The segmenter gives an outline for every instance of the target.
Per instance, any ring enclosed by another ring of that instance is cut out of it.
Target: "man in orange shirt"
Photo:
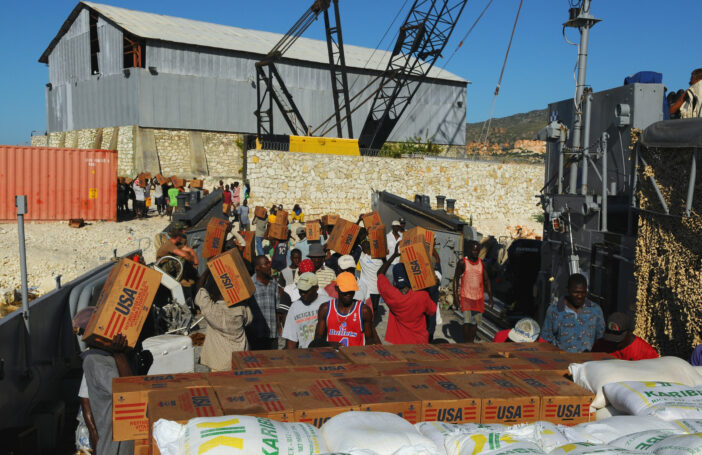
[[[463,326],[464,342],[473,343],[477,332],[477,328],[481,321],[485,308],[484,291],[488,292],[490,308],[493,308],[493,298],[491,286],[487,272],[479,255],[479,245],[477,241],[471,240],[465,243],[466,256],[459,262],[456,268],[453,283],[454,306],[463,313],[464,322]]]

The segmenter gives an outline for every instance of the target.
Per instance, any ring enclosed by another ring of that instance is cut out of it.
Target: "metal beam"
[[[336,118],[337,136],[343,138],[342,127],[342,108],[347,122],[348,138],[353,138],[353,133],[351,111],[349,99],[348,81],[346,67],[339,7],[338,0],[333,0],[334,6],[334,23],[332,26],[328,8],[324,10],[324,16],[332,87],[334,107],[334,114]]]

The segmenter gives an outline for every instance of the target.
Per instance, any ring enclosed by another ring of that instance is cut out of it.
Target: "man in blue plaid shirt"
[[[271,263],[268,257],[264,255],[259,255],[254,258],[255,273],[252,278],[256,288],[254,295],[248,300],[253,316],[253,321],[247,333],[251,350],[266,350],[278,348],[276,310],[279,299],[278,286],[276,281],[271,278]]]
[[[590,351],[595,341],[604,335],[605,323],[602,311],[599,305],[587,300],[587,279],[581,274],[573,274],[568,278],[567,290],[568,294],[561,301],[551,304],[547,310],[541,334],[542,338],[548,342],[568,352],[579,352]]]

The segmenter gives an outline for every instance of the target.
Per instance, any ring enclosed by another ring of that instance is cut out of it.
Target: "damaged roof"
[[[82,10],[88,8],[96,12],[124,31],[143,39],[185,44],[194,46],[266,55],[284,35],[276,33],[254,30],[138,11],[92,2],[80,2],[74,9],[50,44],[41,56],[39,62],[48,64],[48,56]],[[373,70],[384,70],[390,58],[391,52],[344,44],[346,67]],[[284,59],[328,64],[327,43],[323,41],[300,37],[284,55]],[[434,66],[428,74],[430,78],[463,83],[469,82],[450,72]]]

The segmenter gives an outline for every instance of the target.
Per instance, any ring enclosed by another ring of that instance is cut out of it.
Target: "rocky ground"
[[[169,222],[167,217],[160,217],[156,215],[146,219],[121,222],[89,222],[82,228],[70,228],[67,222],[25,223],[28,276],[28,284],[31,290],[40,295],[49,291],[55,287],[55,277],[59,275],[64,283],[73,279],[108,260],[116,248],[118,256],[140,248],[144,249],[147,263],[155,260],[155,252],[151,244],[155,235],[163,230]],[[20,288],[20,269],[17,227],[16,224],[0,224],[0,299],[4,300],[9,291]]]

